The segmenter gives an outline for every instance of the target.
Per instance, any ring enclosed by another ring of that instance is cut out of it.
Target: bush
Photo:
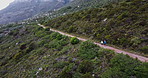
[[[58,68],[62,68],[68,65],[70,63],[68,62],[63,61],[59,62],[55,64],[54,63],[54,67]]]
[[[139,49],[139,50],[144,53],[147,54],[148,54],[148,46],[145,46]]]
[[[48,40],[50,39],[50,35],[47,35],[43,37],[43,39]]]
[[[122,54],[119,54],[117,55],[113,58],[112,58],[110,62],[111,66],[111,69],[109,70],[114,71],[112,70],[116,71],[116,74],[112,73],[110,73],[110,76],[117,77],[123,76],[124,73],[124,77],[127,77],[125,78],[135,75],[134,71],[136,67],[140,65],[140,62],[131,58],[130,57],[126,55],[126,56]],[[108,72],[109,74],[109,71]]]
[[[64,68],[60,74],[59,73],[59,78],[72,78],[73,75],[72,71],[73,73],[73,68],[75,64],[74,65],[73,63],[65,67]]]
[[[37,30],[43,30],[43,28],[41,27],[37,27]]]
[[[95,78],[90,74],[92,73],[87,73],[83,75],[82,78]]]
[[[37,33],[36,31],[36,36],[39,37],[43,37],[47,34],[46,33],[42,31],[38,31]]]
[[[71,44],[74,44],[72,45],[79,43],[79,41],[76,37],[72,37],[70,40]]]
[[[109,69],[102,74],[101,77],[102,78],[129,78],[127,75],[122,72],[121,72],[119,68],[111,68]]]
[[[111,35],[107,35],[106,34],[105,39],[110,39],[111,37]]]
[[[79,51],[78,52],[78,56],[82,58],[83,59],[91,59],[95,58],[98,54],[98,51],[100,47],[88,41],[84,42],[83,41],[80,45]]]
[[[110,64],[111,67],[101,75],[101,78],[129,78],[131,77],[144,78],[148,77],[148,74],[145,73],[148,73],[148,68],[147,70],[148,66],[148,63],[144,63],[140,64],[142,63],[138,61],[133,59],[128,56],[126,56],[122,54],[119,54],[117,55],[113,58],[111,59]]]
[[[134,73],[135,73],[137,78],[147,78],[148,76],[147,72],[148,74],[148,63],[143,63],[143,64],[136,67]]]
[[[18,61],[23,55],[23,53],[21,52],[19,52],[15,54],[13,58],[14,59]]]
[[[27,48],[25,43],[22,43],[20,46],[20,50],[23,50]]]
[[[70,26],[67,31],[70,33],[75,32],[76,32],[76,27],[72,26]]]
[[[100,59],[106,57],[107,60],[109,60],[114,57],[115,54],[113,50],[105,49],[101,48],[100,50],[99,48],[98,55],[98,56]]]
[[[45,28],[45,31],[50,31],[50,28]]]
[[[117,17],[117,18],[121,20],[122,19],[128,17],[129,13],[127,12],[125,12],[123,13]]]
[[[55,39],[56,40],[51,41],[49,44],[49,48],[53,48],[59,50],[60,51],[63,47],[61,42],[63,41],[59,41]]]
[[[56,39],[61,40],[63,37],[63,35],[59,34],[56,36]]]
[[[85,60],[78,66],[78,71],[81,73],[85,74],[89,72],[92,72],[94,68],[93,67],[93,63],[91,61]]]
[[[47,42],[44,40],[42,40],[37,43],[39,46],[44,46]]]
[[[35,43],[31,43],[31,45],[30,43],[27,49],[26,47],[26,53],[28,53],[35,49],[37,46]]]
[[[76,72],[75,74],[74,72],[73,78],[82,78],[83,74],[82,74],[78,72]]]
[[[55,39],[61,40],[63,37],[64,36],[56,32],[53,32],[50,37],[52,40]]]
[[[19,32],[19,30],[14,30],[10,32],[9,35],[11,35],[16,36]]]
[[[141,39],[137,37],[133,37],[131,40],[132,45],[136,45],[135,46],[141,43]]]

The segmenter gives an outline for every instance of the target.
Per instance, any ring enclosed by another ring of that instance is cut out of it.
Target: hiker
[[[103,46],[104,42],[103,41],[100,42]]]
[[[106,40],[104,40],[103,43],[105,46],[107,44]]]

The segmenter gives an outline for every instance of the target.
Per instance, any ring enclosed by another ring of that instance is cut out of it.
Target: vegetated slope
[[[52,10],[60,8],[71,1],[72,0],[16,0],[12,3],[6,8],[0,11],[0,24],[6,24],[10,22],[17,22],[31,17],[42,12],[46,12]]]
[[[148,29],[147,24],[148,26],[148,19],[147,21],[148,15],[148,1],[144,0],[130,0],[116,4],[111,4],[103,8],[99,8],[87,10],[80,11],[76,13],[71,14],[50,20],[49,21],[44,23],[44,25],[61,30],[69,33],[73,33],[88,37],[89,37],[96,40],[102,40],[106,39],[109,44],[115,45],[125,49],[130,49],[135,51],[139,51],[139,53],[142,53],[147,54],[148,48]]]
[[[94,42],[93,40],[93,43],[103,48],[108,49],[115,51],[115,53],[121,53],[125,55],[127,55],[133,58],[135,58],[140,61],[143,62],[148,62],[148,58],[147,57],[143,57],[143,56],[137,54],[131,53],[127,51],[122,50],[115,48],[112,47],[107,45],[103,45],[99,42]],[[74,37],[82,41],[87,41],[90,39],[80,37],[70,34],[64,32],[54,29],[50,28],[50,31],[57,32],[63,35],[70,37]],[[40,24],[38,24],[39,26],[45,29],[46,27]]]
[[[116,3],[121,1],[125,1],[123,0],[74,0],[74,1],[64,6],[65,7],[60,10],[63,11],[61,10],[66,11],[72,12],[71,11],[73,12],[85,9],[90,8],[94,8],[101,7],[108,4],[112,3]]]
[[[137,60],[132,59],[128,56],[121,54],[115,54],[113,51],[109,50],[103,49],[93,44],[89,41],[83,42],[81,42],[75,38],[69,38],[58,33],[51,32],[48,28],[46,29],[41,28],[34,25],[30,25],[26,26],[25,25],[21,28],[17,29],[15,29],[5,36],[0,38],[0,77],[18,77],[23,78],[38,77],[43,78],[47,77],[54,78],[85,78],[87,77],[92,78],[96,78],[100,77],[103,78],[118,77],[122,78],[133,77],[140,78],[138,77],[146,78],[148,75],[148,67],[148,63],[143,63]]]
[[[102,7],[109,4],[113,3],[117,3],[122,1],[126,1],[124,0],[75,0],[71,1],[70,3],[68,3],[59,9],[55,11],[49,11],[48,13],[44,13],[37,16],[38,17],[32,18],[38,20],[40,23],[45,22],[51,19],[61,16],[73,13],[81,10],[88,9],[97,8]]]

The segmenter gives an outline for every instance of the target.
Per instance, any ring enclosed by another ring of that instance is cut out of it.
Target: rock
[[[42,66],[41,68],[40,66],[39,71],[43,70]]]

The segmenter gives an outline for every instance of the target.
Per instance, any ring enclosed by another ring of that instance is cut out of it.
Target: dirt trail
[[[122,53],[126,55],[128,55],[133,58],[137,58],[139,60],[143,62],[148,62],[148,58],[143,56],[138,55],[128,52],[114,48],[106,45],[101,45],[100,43],[94,42],[94,44],[95,44],[103,48],[104,48],[108,49],[113,50],[117,53]],[[59,34],[65,35],[71,37],[76,37],[76,36],[71,35],[57,30],[50,28],[51,31],[61,33]],[[83,38],[77,37],[78,39],[82,41],[86,41],[88,40]],[[37,24],[40,26],[44,28],[45,30],[46,27],[40,24]]]

